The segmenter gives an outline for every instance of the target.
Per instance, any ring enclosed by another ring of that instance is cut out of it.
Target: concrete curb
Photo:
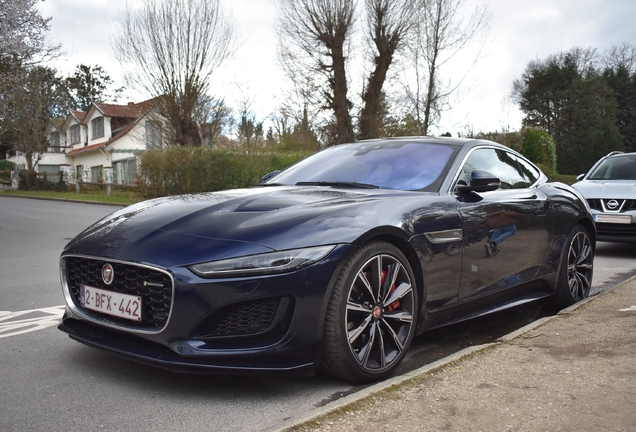
[[[457,361],[476,352],[484,350],[490,347],[498,345],[497,343],[490,343],[466,348],[458,352],[417,369],[402,375],[391,378],[368,387],[355,393],[329,403],[308,415],[299,417],[292,420],[291,424],[285,426],[277,429],[272,430],[276,432],[283,432],[289,429],[314,420],[326,414],[362,400],[368,397],[390,388],[399,386],[410,380]]]
[[[284,432],[308,422],[314,421],[325,415],[365,399],[373,395],[393,387],[397,387],[412,379],[426,374],[434,370],[449,365],[477,352],[483,351],[489,348],[499,346],[509,342],[561,316],[565,316],[571,313],[599,297],[610,293],[615,289],[628,283],[636,278],[635,276],[619,283],[600,294],[586,299],[560,311],[556,315],[542,318],[499,338],[494,343],[472,346],[439,360],[402,375],[391,378],[373,385],[353,394],[331,402],[307,415],[298,417],[292,420],[290,424],[280,428],[273,429],[272,432]]]

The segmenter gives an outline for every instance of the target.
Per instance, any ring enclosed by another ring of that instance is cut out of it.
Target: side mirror
[[[499,178],[493,174],[485,170],[475,169],[471,173],[470,185],[457,184],[456,189],[462,192],[484,192],[496,190],[500,188],[501,182]]]
[[[273,171],[266,174],[262,177],[261,184],[271,179],[277,175],[282,171],[280,170],[275,170],[277,171]]]
[[[576,180],[579,181],[583,180],[583,178],[584,178],[586,174],[584,173],[585,174],[581,174],[576,177]]]

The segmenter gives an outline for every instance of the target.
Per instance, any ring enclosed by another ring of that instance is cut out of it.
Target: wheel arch
[[[590,236],[590,237],[592,241],[592,246],[595,250],[596,240],[596,230],[595,226],[592,221],[585,217],[583,217],[576,223],[584,227]]]

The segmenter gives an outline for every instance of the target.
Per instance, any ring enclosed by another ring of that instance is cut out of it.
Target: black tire
[[[592,281],[593,271],[594,249],[591,239],[586,229],[580,225],[576,225],[573,229],[565,245],[564,255],[561,260],[555,293],[553,306],[560,308],[567,307],[580,301],[588,297],[590,292]]]
[[[373,382],[387,377],[398,367],[410,345],[415,332],[418,306],[414,275],[408,261],[398,248],[386,242],[374,241],[362,246],[346,261],[332,288],[325,318],[323,349],[320,368],[333,376],[357,383]]]

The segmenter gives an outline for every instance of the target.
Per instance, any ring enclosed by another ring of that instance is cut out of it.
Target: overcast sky
[[[455,136],[468,126],[476,132],[519,128],[521,115],[509,99],[513,81],[520,77],[529,61],[567,50],[575,46],[596,48],[601,52],[611,46],[626,43],[636,44],[636,0],[491,0],[487,2],[492,17],[488,43],[483,57],[472,69],[453,102],[453,110],[444,113],[438,133],[450,132]],[[234,58],[215,75],[214,92],[235,106],[245,92],[254,101],[253,108],[259,120],[271,113],[281,101],[280,90],[286,83],[276,61],[275,13],[271,0],[226,0],[226,5],[231,11],[242,43]],[[79,63],[103,66],[116,81],[120,81],[122,68],[115,59],[111,47],[118,16],[126,5],[126,0],[47,0],[39,5],[43,16],[52,17],[50,37],[61,44],[67,55],[55,65],[65,73],[70,73]],[[128,98],[138,101],[143,96],[129,91]],[[466,67],[470,66],[470,52],[462,59]],[[484,1],[466,0],[468,4],[478,4]]]

